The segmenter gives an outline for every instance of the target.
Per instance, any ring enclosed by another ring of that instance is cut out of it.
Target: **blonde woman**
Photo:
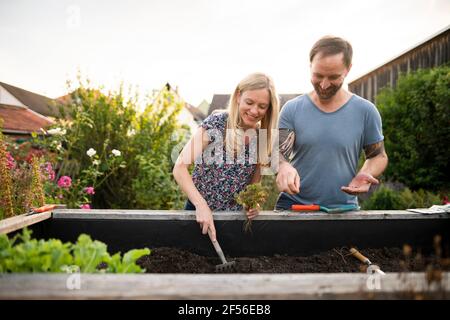
[[[273,81],[269,76],[262,73],[253,73],[244,78],[237,86],[232,95],[227,109],[212,114],[205,119],[197,131],[184,148],[178,158],[173,170],[174,177],[188,198],[185,210],[196,210],[196,219],[205,235],[210,230],[212,239],[216,240],[216,234],[213,218],[212,211],[235,211],[242,210],[241,206],[236,203],[234,196],[250,184],[259,182],[261,178],[261,165],[267,165],[272,144],[272,133],[276,131],[279,111],[279,102]],[[259,208],[249,208],[246,212],[248,218],[252,219],[259,214]],[[188,170],[189,166],[194,163],[195,167],[191,176]],[[264,144],[260,143],[258,148],[254,148],[258,142],[266,140]]]

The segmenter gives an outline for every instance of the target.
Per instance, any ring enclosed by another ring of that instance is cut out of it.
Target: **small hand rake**
[[[209,237],[210,238],[215,250],[219,257],[222,262],[222,264],[216,265],[215,268],[216,272],[220,272],[234,270],[235,268],[235,261],[233,261],[227,262],[227,261],[221,248],[217,240],[212,240],[211,233],[210,229],[208,229],[208,233]]]

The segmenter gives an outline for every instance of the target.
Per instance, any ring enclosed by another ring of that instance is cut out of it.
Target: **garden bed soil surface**
[[[225,272],[236,273],[320,273],[365,272],[367,267],[350,254],[348,248],[336,248],[332,250],[305,257],[281,255],[252,257],[227,257],[227,261],[236,261],[235,268]],[[219,257],[205,257],[186,251],[174,248],[161,247],[153,249],[150,255],[143,256],[136,263],[146,269],[146,273],[215,273],[215,266],[220,263]],[[416,251],[409,254],[407,250],[396,248],[382,248],[360,250],[372,263],[377,265],[385,272],[425,272],[431,267],[436,270],[450,271],[450,258],[442,259],[433,254],[422,254]]]

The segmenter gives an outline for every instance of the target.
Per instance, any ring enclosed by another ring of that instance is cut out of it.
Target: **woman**
[[[213,219],[212,211],[231,211],[242,210],[241,206],[236,203],[234,196],[250,184],[259,182],[261,178],[261,164],[266,166],[272,143],[272,131],[276,130],[279,111],[279,103],[273,80],[268,76],[262,73],[253,73],[242,80],[237,86],[231,97],[227,110],[216,112],[207,117],[194,135],[186,145],[179,156],[173,170],[174,177],[189,199],[186,204],[186,210],[196,210],[196,219],[205,235],[210,228],[212,241],[216,239],[216,234]],[[252,148],[258,140],[257,134],[264,135],[258,139],[266,139],[265,147],[254,155],[256,148]],[[259,208],[249,208],[246,212],[248,218],[252,219],[259,214]],[[195,166],[191,177],[188,170],[189,166],[195,162]]]

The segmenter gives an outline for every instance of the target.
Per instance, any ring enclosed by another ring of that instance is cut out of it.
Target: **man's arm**
[[[377,184],[380,182],[375,178],[381,175],[386,168],[388,163],[388,158],[384,148],[384,142],[380,140],[380,142],[365,146],[364,149],[366,160],[363,165],[363,166],[359,172],[346,187],[341,187],[341,190],[347,193],[354,195],[367,192],[372,184]]]
[[[361,172],[369,174],[374,177],[378,177],[383,173],[386,168],[388,163],[388,158],[384,146],[384,141],[380,141],[380,142],[368,145],[364,148],[366,159],[363,166],[360,171]]]
[[[295,133],[293,130],[289,129],[279,129],[279,158],[280,164],[283,162],[288,162],[291,158],[292,153],[294,144],[295,142]]]
[[[295,194],[299,192],[300,188],[300,177],[296,169],[289,163],[291,156],[293,152],[293,148],[295,143],[295,132],[290,129],[279,129],[279,148],[278,152],[279,160],[279,168],[276,180],[278,188],[280,192],[286,192],[290,194]]]

